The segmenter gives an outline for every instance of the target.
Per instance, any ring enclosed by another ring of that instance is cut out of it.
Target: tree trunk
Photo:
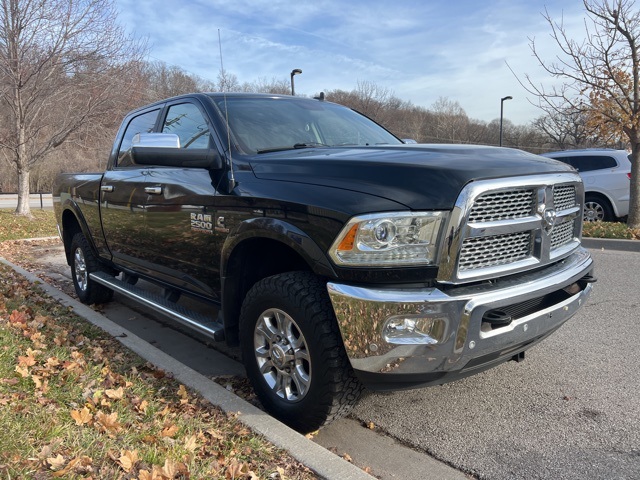
[[[629,211],[627,222],[628,227],[634,229],[640,229],[640,145],[634,135],[630,135],[631,143],[632,147],[631,158],[632,167],[631,168],[630,200]]]
[[[16,215],[21,215],[29,217],[32,217],[29,203],[30,187],[30,169],[26,157],[26,150],[23,143],[19,148],[17,163],[18,179],[18,203],[15,212]]]

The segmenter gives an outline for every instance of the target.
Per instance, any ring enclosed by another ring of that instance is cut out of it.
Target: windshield
[[[302,98],[262,97],[238,97],[228,96],[226,100],[229,124],[232,134],[242,150],[247,153],[265,153],[271,151],[321,146],[352,146],[398,144],[403,143],[380,126],[360,114],[340,105]],[[214,100],[223,116],[225,111],[225,98],[215,97]]]

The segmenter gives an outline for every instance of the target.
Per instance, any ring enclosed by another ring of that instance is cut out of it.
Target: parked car
[[[614,221],[619,218],[628,215],[630,194],[631,162],[628,154],[625,150],[603,149],[584,149],[580,150],[569,150],[545,153],[543,156],[559,160],[576,168],[583,180],[585,188],[584,221]]]

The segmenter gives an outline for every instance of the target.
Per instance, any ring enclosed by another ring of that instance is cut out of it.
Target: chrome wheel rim
[[[300,401],[308,392],[311,379],[311,365],[307,343],[300,329],[292,317],[280,309],[268,309],[259,316],[254,332],[254,351],[260,373],[268,386],[278,397],[290,402]]]
[[[81,248],[77,248],[74,253],[74,270],[75,274],[76,282],[80,290],[84,292],[87,288],[88,280],[88,275],[85,258],[83,252]]]
[[[584,221],[592,222],[599,221],[603,221],[605,213],[603,207],[599,203],[595,202],[586,202],[584,208]]]

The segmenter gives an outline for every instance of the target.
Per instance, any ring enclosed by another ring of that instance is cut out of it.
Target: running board
[[[92,280],[142,304],[186,326],[218,341],[224,340],[224,327],[220,322],[214,321],[211,318],[170,301],[159,295],[148,292],[143,289],[120,280],[105,272],[94,272],[89,275]]]

